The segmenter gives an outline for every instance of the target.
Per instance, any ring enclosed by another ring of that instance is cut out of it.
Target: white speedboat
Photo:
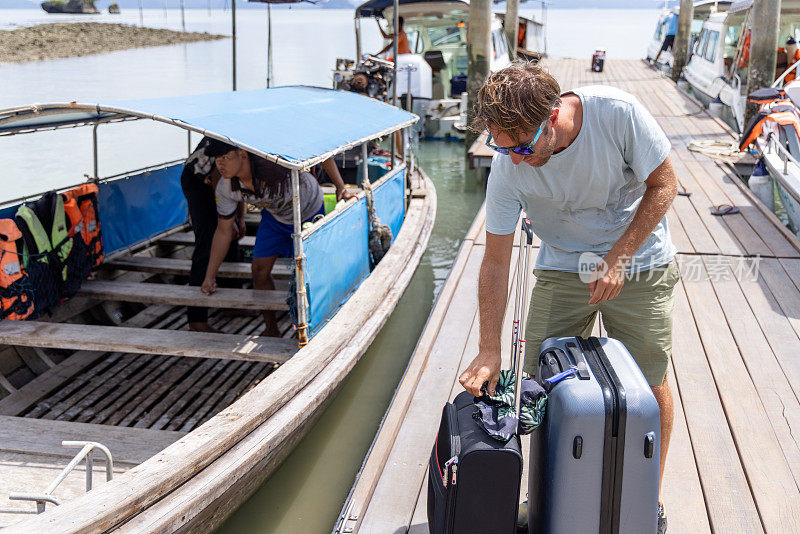
[[[689,84],[694,95],[738,131],[743,131],[747,77],[749,65],[749,35],[751,23],[753,0],[745,0],[734,4],[725,12],[712,12],[704,22],[699,37],[694,41],[690,60],[682,74]],[[785,0],[782,4],[779,30],[779,43],[784,43],[789,36],[800,39],[800,3],[796,0]],[[787,68],[789,62],[784,51],[778,50],[778,75]]]
[[[670,22],[670,18],[678,15],[679,11],[677,7],[669,8],[664,7],[660,15],[652,39],[648,45],[645,59],[652,64],[657,57],[659,59],[654,66],[658,69],[666,73],[671,72],[673,63],[673,56],[671,48],[662,52],[659,54],[667,34]]]
[[[461,0],[427,1],[415,0],[400,0],[398,15],[404,19],[404,28],[412,53],[399,55],[397,64],[398,68],[397,93],[405,107],[407,94],[411,96],[411,110],[423,119],[418,126],[421,136],[428,138],[463,138],[463,114],[466,110],[466,101],[461,97],[466,91],[468,62],[467,49],[467,29],[469,18],[469,2]],[[392,34],[391,21],[395,20],[393,3],[386,0],[369,0],[356,8],[355,15],[356,47],[356,61],[338,60],[334,76],[334,88],[366,93],[380,98],[382,93],[389,95],[391,71],[388,67],[380,68],[385,59],[363,54],[361,38],[361,25],[364,18],[374,18],[377,24],[386,26],[385,33]],[[502,18],[495,13],[491,25],[491,40],[490,71],[498,70],[510,64],[517,51],[509,46],[503,28]],[[520,18],[520,23],[524,24],[525,46],[528,53],[541,54],[543,50],[531,50],[543,42],[542,25],[536,21]]]

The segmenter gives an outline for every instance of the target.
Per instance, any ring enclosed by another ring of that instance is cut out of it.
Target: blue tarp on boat
[[[304,251],[306,258],[306,282],[308,289],[309,311],[308,318],[309,336],[315,335],[347,300],[370,273],[370,258],[368,240],[370,226],[365,197],[361,199],[304,239]],[[401,169],[381,183],[374,191],[375,211],[381,223],[389,225],[395,239],[403,223],[405,211],[404,191],[405,185],[405,170]]]
[[[98,208],[105,254],[109,254],[139,243],[184,223],[188,220],[187,202],[181,188],[180,179],[183,165],[174,165],[165,168],[148,172],[109,182],[104,182],[99,185]]]

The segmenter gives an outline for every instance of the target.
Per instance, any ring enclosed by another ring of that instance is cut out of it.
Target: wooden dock
[[[691,196],[677,196],[668,214],[672,237],[678,249],[683,278],[676,288],[674,353],[668,374],[675,401],[675,423],[668,457],[662,495],[669,517],[670,533],[736,532],[800,532],[800,445],[794,435],[800,428],[800,241],[754,198],[725,164],[686,149],[693,139],[731,139],[733,134],[668,80],[638,61],[607,61],[604,73],[591,73],[588,59],[550,61],[549,68],[564,89],[593,84],[611,84],[634,94],[650,109],[673,143],[671,158],[681,185]],[[345,509],[337,532],[427,533],[427,464],[443,404],[462,390],[456,378],[478,351],[477,278],[485,247],[484,214],[481,210],[465,238],[448,279],[436,303]],[[734,203],[741,213],[719,217],[711,215],[712,206]],[[510,308],[506,313],[506,332],[510,332]],[[526,495],[527,481],[523,481],[522,497]]]

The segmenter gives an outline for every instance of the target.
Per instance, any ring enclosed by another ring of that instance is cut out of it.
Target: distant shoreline
[[[228,36],[194,32],[182,32],[165,29],[148,28],[114,23],[78,22],[74,23],[51,23],[9,30],[0,30],[0,63],[15,63],[82,56],[103,53],[117,50],[221,39]]]

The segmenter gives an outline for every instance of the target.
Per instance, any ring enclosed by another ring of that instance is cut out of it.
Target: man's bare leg
[[[668,449],[674,420],[674,410],[672,393],[665,377],[661,386],[653,386],[652,390],[659,406],[661,422],[660,470],[659,487],[659,502],[661,502],[660,496],[661,486]]]
[[[268,290],[275,290],[274,282],[271,276],[271,271],[278,256],[272,256],[264,258],[254,258],[252,264],[253,285],[255,289]],[[264,310],[263,315],[265,324],[265,328],[261,335],[272,337],[280,337],[280,332],[278,328],[274,312],[270,310]]]

